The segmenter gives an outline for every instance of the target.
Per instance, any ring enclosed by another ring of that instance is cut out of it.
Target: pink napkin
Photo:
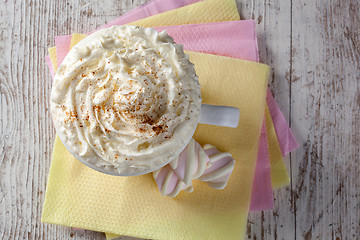
[[[255,23],[251,20],[245,20],[243,21],[234,21],[213,23],[159,27],[155,28],[159,31],[165,30],[173,37],[175,41],[183,45],[185,50],[188,50],[226,56],[254,61],[258,61],[258,52],[255,28]],[[251,200],[250,210],[255,211],[271,209],[273,205],[273,196],[271,183],[270,164],[267,146],[266,128],[263,128],[260,143],[253,186],[252,201]],[[63,36],[55,38],[57,54],[59,65],[69,50],[71,37]]]
[[[252,20],[243,20],[241,21],[233,21],[212,23],[185,25],[158,27],[154,29],[161,31],[165,30],[168,34],[174,38],[175,42],[183,44],[185,50],[192,51],[214,54],[243,59],[243,60],[258,61],[258,52],[255,28]],[[55,42],[58,64],[60,65],[70,49],[71,35],[67,35],[63,36],[55,36]]]
[[[71,35],[66,35],[64,36],[56,36],[55,39],[56,52],[58,65],[59,67],[66,56],[69,51],[70,47],[71,39]]]
[[[255,172],[253,184],[252,189],[252,193],[250,205],[250,211],[262,211],[272,209],[274,204],[272,187],[271,182],[270,162],[268,148],[267,135],[265,119],[263,121],[259,143],[258,153]]]
[[[47,65],[49,70],[52,77],[54,77],[55,73],[52,63],[50,59],[50,57],[48,54],[45,58],[45,61]]]
[[[188,5],[199,2],[203,0],[154,0],[148,2],[117,18],[110,22],[91,32],[91,33],[101,29],[115,25],[123,25],[141,19],[158,14],[164,12],[182,7]]]
[[[109,27],[115,25],[121,25],[141,19],[155,15],[164,12],[185,6],[191,4],[202,1],[203,0],[152,0],[134,9],[115,19],[95,30],[89,33],[92,33],[103,28]],[[58,60],[60,64],[65,57],[70,47],[71,35],[66,35],[60,36],[55,37],[55,45],[62,47],[56,50]],[[54,71],[51,65],[50,71],[54,76]]]
[[[174,38],[175,42],[182,44],[186,50],[212,54],[220,55],[252,61],[258,61],[258,52],[257,41],[254,23],[252,20],[244,20],[240,21],[234,21],[198,24],[174,26],[159,27],[155,27],[156,30],[161,31],[165,30],[168,34]]]
[[[278,106],[275,100],[272,95],[271,91],[268,89],[267,95],[266,98],[268,105],[270,113],[275,129],[278,140],[279,138],[279,143],[280,147],[283,157],[292,151],[298,148],[300,146],[299,145],[287,123],[284,116]]]

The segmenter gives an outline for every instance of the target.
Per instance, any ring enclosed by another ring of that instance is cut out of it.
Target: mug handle
[[[199,123],[202,124],[207,124],[225,127],[235,128],[237,127],[239,122],[240,112],[238,108],[223,106],[212,105],[206,104],[201,104],[200,117]]]

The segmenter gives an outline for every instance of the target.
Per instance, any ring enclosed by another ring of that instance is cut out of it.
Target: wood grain
[[[360,234],[360,85],[360,2],[350,0],[301,0],[297,1],[265,0],[237,0],[242,18],[257,20],[261,61],[272,66],[271,89],[302,146],[285,161],[291,174],[291,186],[275,191],[275,210],[249,214],[247,239],[356,239]],[[145,0],[104,1],[86,0],[10,1],[0,0],[0,113],[0,239],[104,239],[103,233],[81,230],[75,230],[65,227],[41,223],[40,219],[54,136],[54,130],[48,109],[51,84],[51,79],[44,62],[47,47],[54,44],[54,35],[62,35],[74,32],[87,32],[145,2]]]
[[[283,112],[289,114],[289,121],[302,148],[290,155],[291,187],[275,192],[275,210],[263,213],[251,213],[248,225],[248,239],[356,239],[360,234],[360,203],[359,194],[360,188],[359,171],[360,167],[359,148],[359,122],[360,93],[359,89],[360,43],[359,27],[360,15],[360,6],[358,1],[325,1],[266,1],[255,7],[253,1],[248,1],[252,6],[246,16],[258,19],[260,32],[266,32],[265,43],[260,39],[260,52],[264,62],[272,66],[287,65],[282,59],[288,62],[287,69],[275,73],[270,85]],[[265,44],[271,44],[271,51],[274,55],[267,58],[269,47]],[[269,19],[264,19],[263,15],[269,15]],[[262,27],[260,19],[266,21]],[[280,35],[281,39],[273,35],[271,33]],[[278,22],[281,17],[284,22]],[[290,31],[287,27],[290,22]],[[288,21],[283,17],[288,16]]]
[[[360,57],[359,27],[360,21],[360,1],[342,0],[309,1],[293,1],[293,45],[291,83],[292,81],[291,114],[292,124],[303,147],[293,155],[292,164],[293,189],[297,238],[313,239],[318,237],[324,239],[357,239],[360,234],[360,201],[359,197],[360,185],[359,173],[360,169],[359,146],[360,121],[359,117]],[[298,89],[298,93],[293,92]]]
[[[239,3],[240,14],[242,19],[254,19],[257,23],[257,29],[260,57],[260,61],[271,66],[272,73],[270,80],[270,87],[282,111],[286,117],[289,117],[290,107],[290,83],[289,79],[290,75],[291,57],[291,2],[279,0],[273,1],[257,1],[250,0]],[[274,192],[274,209],[270,211],[250,213],[247,228],[247,239],[294,239],[295,233],[295,217],[293,213],[291,186],[285,188],[279,189]],[[285,161],[288,170],[290,171],[290,162],[288,156]]]

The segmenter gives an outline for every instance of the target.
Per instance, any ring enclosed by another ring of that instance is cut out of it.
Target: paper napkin
[[[242,21],[235,21],[212,23],[185,25],[160,27],[155,28],[159,31],[166,30],[173,37],[175,41],[182,44],[186,50],[190,50],[213,53],[214,54],[228,56],[256,61],[258,60],[258,52],[255,29],[255,23],[251,20],[246,20]],[[260,148],[258,154],[252,194],[252,199],[250,209],[252,211],[268,210],[272,208],[273,204],[273,198],[270,171],[268,149],[263,149],[268,147],[266,132],[266,128],[264,124],[264,129],[265,133],[262,134],[260,140]],[[69,52],[68,44],[56,44],[57,52]],[[86,36],[82,34],[74,34],[70,46]],[[275,164],[279,161],[283,163],[282,158],[276,158]],[[58,63],[61,64],[61,60],[57,54]],[[66,41],[61,37],[57,42]],[[276,137],[271,141],[277,141]],[[71,40],[65,39],[70,43]],[[267,115],[269,119],[271,115]],[[61,49],[65,46],[64,50]],[[278,169],[283,170],[284,168]]]
[[[184,41],[187,39],[186,36],[197,36],[196,38],[192,38],[196,41],[187,40],[190,44],[192,41],[194,46],[195,44],[194,50],[200,46],[204,46],[200,51],[206,50],[205,46],[200,43],[197,44],[196,39],[204,39],[205,36],[214,41],[207,41],[214,44],[207,44],[206,47],[216,46],[215,49],[221,46],[225,46],[219,51],[221,55],[228,55],[232,56],[237,54],[232,54],[232,52],[241,53],[234,57],[237,57],[246,59],[249,58],[254,58],[252,60],[257,57],[257,48],[255,52],[254,51],[255,47],[249,47],[245,40],[249,40],[249,43],[254,42],[255,37],[255,33],[252,29],[252,33],[245,32],[254,28],[246,27],[245,21],[242,25],[242,27],[236,27],[236,22],[230,22],[228,23],[219,23],[211,24],[213,29],[218,30],[220,34],[215,35],[215,31],[203,31],[211,28],[207,27],[201,26],[206,24],[188,26],[190,30],[193,30],[193,32],[189,31],[183,31],[187,29],[185,28],[181,29],[181,31],[177,31],[183,34],[177,34],[178,38],[183,35],[182,39],[174,39],[178,42]],[[253,195],[254,199],[260,199],[263,201],[254,201],[257,203],[264,202],[263,207],[257,206],[253,203],[251,205],[251,209],[264,210],[270,208],[268,203],[272,201],[272,194],[264,194],[266,193],[270,193],[266,187],[269,183],[269,179],[267,179],[268,174],[265,172],[269,170],[266,164],[257,164],[257,169],[254,181],[254,188]],[[233,51],[231,49],[231,43],[233,42],[228,40],[235,40],[237,37],[228,38],[229,32],[233,32],[231,34],[239,36],[240,44],[234,44]],[[168,27],[164,28],[171,34],[171,29],[173,34],[176,34],[176,27]],[[68,44],[56,44],[59,46],[65,46],[65,50],[63,56],[67,55],[68,49]],[[282,158],[278,158],[271,161],[274,163],[280,162],[283,165]],[[224,36],[224,40],[227,36],[227,41],[224,41],[220,44],[221,37],[215,37],[218,36]],[[268,157],[261,154],[259,149],[259,161],[261,157],[262,158],[268,159]],[[199,37],[195,34],[191,34],[197,31],[204,34]],[[56,38],[56,42],[64,41],[63,37],[59,37],[61,38]],[[59,61],[59,52],[62,53],[61,48],[57,48],[58,59]],[[207,51],[209,52],[217,53],[214,51],[211,48]],[[248,39],[240,36],[246,36],[246,34],[250,36]],[[276,171],[272,171],[273,174],[277,174]],[[276,141],[276,137],[271,140]],[[250,50],[253,52],[246,53]],[[264,147],[267,143],[262,144]],[[230,31],[224,31],[225,29]],[[228,33],[224,35],[222,33]],[[68,43],[70,42],[67,38]],[[221,28],[223,30],[221,33]]]
[[[202,144],[211,143],[223,151],[231,151],[237,162],[235,168],[228,185],[224,190],[213,190],[197,180],[194,184],[197,191],[191,194],[182,193],[175,199],[162,197],[158,191],[151,174],[135,177],[116,177],[102,174],[87,167],[72,157],[57,138],[55,143],[42,220],[46,222],[99,231],[145,238],[162,239],[240,239],[244,237],[251,192],[252,183],[257,153],[257,148],[264,111],[267,80],[269,68],[261,64],[225,57],[199,53],[187,52],[195,66],[202,88],[202,96],[205,103],[238,107],[243,114],[237,129],[230,129],[207,125],[198,125],[194,138]]]
[[[258,60],[258,53],[254,21],[250,20],[244,21],[235,21],[212,23],[160,27],[155,28],[160,31],[165,30],[173,37],[175,41],[182,44],[186,50],[202,51],[220,55],[224,55],[243,59],[247,59],[255,61]],[[273,205],[273,198],[270,171],[268,149],[263,149],[268,147],[266,132],[261,135],[260,142],[260,146],[254,179],[250,211],[258,211],[271,209]],[[272,155],[271,162],[278,167],[274,168],[271,172],[276,186],[280,185],[285,185],[289,183],[289,178],[278,177],[281,176],[287,176],[287,172],[281,156],[277,155]],[[70,47],[87,35],[79,34],[74,33]],[[62,49],[65,45],[65,49],[60,51],[68,52],[67,44],[58,44],[56,49]],[[275,135],[271,135],[270,141],[277,141]],[[278,147],[278,144],[272,142],[271,146]],[[270,118],[270,114],[266,114],[266,118]],[[61,60],[58,56],[58,61],[61,65]],[[278,153],[279,149],[271,152]],[[63,41],[62,37],[58,42]]]
[[[157,31],[166,31],[171,36],[172,36],[176,43],[183,45],[184,49],[191,51],[215,54],[252,61],[258,61],[258,51],[256,34],[255,29],[255,24],[253,20],[244,20],[240,21],[234,21],[194,24],[171,26],[154,27]],[[60,65],[69,51],[71,45],[71,35],[65,36],[55,36],[55,42],[58,66]]]
[[[281,150],[282,154],[282,156],[284,156],[293,151],[299,147],[299,145],[287,123],[284,116],[281,111],[272,95],[271,91],[268,89],[267,97],[266,97],[269,109],[269,112],[271,116],[276,133],[278,139],[284,139],[281,141],[279,141],[279,146]]]
[[[167,11],[175,9],[191,4],[195,3],[201,0],[152,0],[134,9],[115,19],[93,31],[91,33],[96,31],[100,29],[115,25],[121,25],[158,14]],[[71,38],[71,35],[67,35],[63,36],[59,36],[55,38],[55,44],[63,47],[56,49],[58,61],[60,59],[59,63],[63,60],[69,50]]]
[[[171,10],[175,9],[201,1],[202,0],[152,0],[142,5],[115,19],[106,24],[99,28],[93,31],[94,32],[100,29],[108,27],[115,25],[123,25],[134,21],[152,16],[161,13]]]
[[[282,163],[284,162],[275,161],[275,159],[278,159],[282,157],[282,155],[278,142],[274,141],[269,141],[269,139],[275,137],[276,135],[275,129],[273,124],[270,118],[266,118],[266,124],[269,147],[269,150],[270,156],[275,156],[272,158],[270,158],[270,164],[272,185],[274,189],[282,187],[288,185],[290,181],[290,178],[287,171],[286,166]],[[266,114],[270,114],[268,106],[266,106]]]
[[[195,3],[190,5],[156,15],[140,20],[131,23],[132,25],[136,25],[144,27],[153,27],[171,25],[179,25],[200,23],[204,23],[226,21],[240,20],[240,18],[236,4],[235,0],[204,0],[204,1]]]

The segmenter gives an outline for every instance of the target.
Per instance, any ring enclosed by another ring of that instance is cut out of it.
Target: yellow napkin
[[[270,114],[268,106],[266,105],[265,113],[265,117],[267,132],[268,143],[270,159],[270,165],[271,177],[272,185],[273,189],[279,188],[288,185],[290,182],[290,178],[282,157],[282,155],[278,141],[274,141],[271,139],[277,139],[276,133]]]
[[[197,190],[190,194],[184,193],[173,199],[161,196],[151,174],[135,177],[118,177],[106,175],[95,171],[87,167],[72,157],[67,151],[58,138],[56,138],[42,219],[45,222],[99,231],[145,238],[160,239],[240,239],[244,237],[256,158],[258,142],[264,110],[267,81],[269,69],[266,65],[214,55],[188,52],[190,59],[195,65],[202,88],[202,95],[204,103],[233,106],[239,108],[242,115],[238,129],[233,129],[207,125],[199,125],[194,137],[202,144],[206,142],[218,146],[220,150],[232,152],[234,157],[237,161],[234,172],[225,190],[215,190],[198,181],[194,183]]]
[[[207,0],[166,12],[133,22],[130,24],[146,27],[150,27],[170,25],[192,24],[199,23],[203,23],[221,21],[231,21],[240,20],[240,18],[236,4],[234,0]],[[279,156],[280,149],[277,138],[276,133],[268,135],[269,149],[269,154],[271,170],[271,178],[274,189],[283,186],[288,185],[290,181],[286,167],[281,154]],[[56,61],[56,48],[50,48],[49,51],[53,65],[57,66]],[[78,34],[72,37],[71,47],[74,45],[86,35]],[[265,114],[266,120],[270,126],[266,126],[269,128],[274,128],[270,114],[267,111]]]
[[[56,47],[52,47],[48,49],[49,54],[51,62],[53,66],[55,72],[56,72],[58,64],[57,63]]]
[[[240,18],[236,4],[235,0],[207,0],[200,2],[180,8],[169,11],[130,23],[130,24],[145,27],[154,27],[170,25],[178,25],[189,24],[204,23],[225,21],[229,21],[240,20]]]

